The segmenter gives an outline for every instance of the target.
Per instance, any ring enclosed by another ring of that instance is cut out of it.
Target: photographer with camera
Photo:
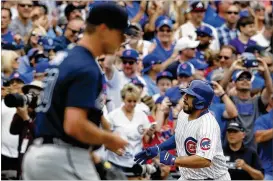
[[[18,95],[22,93],[22,88],[27,81],[26,80],[24,76],[16,72],[11,75],[6,84],[2,88],[2,113],[1,118],[2,116],[2,137],[1,158],[2,162],[1,163],[1,171],[2,179],[15,179],[17,176],[18,164],[19,166],[18,153],[17,149],[18,147],[18,137],[19,136],[10,134],[10,128],[12,120],[13,117],[16,111],[15,107],[10,107],[5,104],[5,100],[8,95],[14,94]]]
[[[224,77],[226,78],[221,81],[222,86],[225,90],[231,76],[235,86],[233,92],[229,90],[228,94],[232,94],[231,98],[237,108],[238,112],[238,117],[234,119],[241,123],[245,129],[246,137],[244,141],[245,146],[251,147],[256,150],[256,145],[254,142],[254,122],[259,116],[263,114],[270,99],[270,97],[273,91],[272,81],[268,67],[265,61],[260,58],[256,58],[253,54],[249,53],[243,53],[241,60],[236,60],[225,74]],[[253,97],[251,95],[251,91],[252,85],[251,83],[253,79],[253,74],[249,70],[253,69],[253,68],[263,72],[263,76],[265,81],[265,87],[260,95]]]
[[[16,107],[16,112],[11,123],[10,129],[10,133],[13,135],[19,135],[18,152],[19,156],[18,157],[19,160],[17,172],[17,178],[20,179],[21,173],[21,165],[23,156],[25,152],[33,140],[34,130],[34,122],[36,115],[35,113],[35,109],[37,106],[38,97],[42,89],[42,82],[40,81],[34,81],[22,87],[22,90],[24,95],[16,94],[11,94],[7,95],[5,99],[5,103],[10,107]]]

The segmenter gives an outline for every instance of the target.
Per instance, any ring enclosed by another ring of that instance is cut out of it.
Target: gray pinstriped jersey
[[[220,129],[218,124],[216,120],[210,112],[209,112],[194,120],[188,121],[188,115],[182,111],[179,114],[175,131],[175,135],[177,154],[179,156],[186,156],[197,155],[205,158],[211,160],[212,164],[210,167],[194,169],[190,168],[179,167],[181,178],[186,179],[194,179],[219,178],[224,175],[228,173],[228,171],[223,153],[220,136]]]

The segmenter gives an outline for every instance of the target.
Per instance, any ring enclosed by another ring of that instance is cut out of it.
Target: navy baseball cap
[[[119,58],[124,59],[132,59],[136,61],[139,59],[139,54],[136,50],[132,49],[127,49],[125,50],[124,50],[121,57]]]
[[[52,38],[48,37],[41,37],[40,39],[39,37],[38,44],[42,46],[43,46],[44,50],[48,51],[49,50],[55,49],[54,40]]]
[[[205,12],[206,11],[205,4],[201,1],[195,1],[191,3],[190,6],[189,12],[192,12],[190,11],[195,12]]]
[[[160,20],[157,25],[156,28],[158,29],[162,27],[163,26],[167,26],[171,29],[173,29],[173,23],[169,18],[165,18],[165,19]]]
[[[159,57],[153,54],[148,54],[148,55],[144,57],[142,61],[143,65],[143,68],[142,73],[144,74],[148,72],[152,67],[152,65],[157,64],[161,64],[162,62]]]
[[[234,73],[232,75],[232,79],[235,83],[240,77],[240,76],[244,75],[248,75],[246,76],[251,80],[253,76],[252,75],[250,71],[246,70],[243,70],[239,71],[234,71]]]
[[[205,62],[195,58],[192,59],[188,61],[193,65],[195,69],[200,70],[206,70],[204,69],[208,68],[209,65]]]
[[[108,27],[112,29],[116,29],[120,30],[125,33],[127,34],[129,25],[128,14],[124,8],[116,4],[110,3],[97,3],[93,5],[94,6],[90,9],[87,19],[86,17],[86,22],[93,25],[97,25],[104,24]]]
[[[245,50],[245,52],[252,53],[252,54],[257,52],[257,53],[261,54],[262,53],[266,50],[266,47],[264,47],[257,45],[250,45],[252,46],[248,46]]]
[[[227,130],[235,130],[244,132],[244,128],[241,123],[233,121],[229,123],[227,127]]]
[[[169,72],[168,71],[164,71],[159,73],[158,73],[156,77],[156,81],[157,83],[160,79],[164,78],[167,78],[171,80],[173,79],[173,75]]]
[[[255,55],[253,53],[245,52],[241,54],[242,58],[246,60],[256,60],[257,59]]]
[[[193,75],[194,73],[194,67],[191,63],[187,62],[186,62],[179,64],[179,65],[177,69],[177,76],[185,75],[189,77]]]
[[[133,85],[137,85],[143,87],[144,87],[144,84],[136,77],[135,77],[131,79],[131,83],[135,84]]]
[[[181,92],[178,86],[177,86],[170,88],[166,91],[165,96],[169,98],[170,102],[174,105],[176,105],[178,103],[182,96]]]
[[[210,37],[213,37],[213,32],[211,28],[207,26],[202,26],[198,28],[197,27],[197,31],[196,29],[197,36],[200,35],[204,34]]]
[[[29,83],[28,82],[27,78],[23,75],[18,72],[13,72],[15,73],[12,73],[8,80],[8,82],[12,81],[13,80],[18,80],[25,84]]]

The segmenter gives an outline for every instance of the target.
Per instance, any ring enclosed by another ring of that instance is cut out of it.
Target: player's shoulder
[[[203,123],[205,125],[213,126],[217,126],[218,124],[217,120],[216,119],[210,111],[209,111],[200,117],[199,118]]]

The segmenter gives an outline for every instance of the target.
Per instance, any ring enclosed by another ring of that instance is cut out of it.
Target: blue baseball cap
[[[38,44],[42,46],[43,46],[44,50],[48,51],[49,50],[55,49],[56,46],[54,44],[54,40],[52,38],[48,37],[41,37],[40,39],[39,37]]]
[[[166,91],[165,96],[169,98],[170,102],[174,105],[176,105],[181,98],[182,96],[181,92],[178,86],[177,86],[170,88]]]
[[[177,76],[184,75],[188,76],[189,77],[193,75],[194,73],[194,67],[191,63],[187,62],[186,62],[179,64],[179,65],[177,69]]]
[[[119,58],[124,59],[132,59],[136,61],[138,60],[139,56],[139,54],[136,50],[132,49],[128,49],[124,50],[121,57]]]
[[[135,84],[133,85],[138,85],[142,87],[144,87],[144,84],[136,77],[135,77],[131,79],[131,83]]]
[[[171,80],[173,79],[173,75],[169,72],[168,71],[164,71],[159,73],[158,73],[156,77],[156,81],[157,83],[160,79],[164,78],[167,78]]]
[[[162,27],[163,26],[167,26],[171,29],[173,29],[173,24],[172,20],[168,19],[170,18],[167,18],[160,20],[157,25],[156,28],[158,29]]]
[[[142,61],[143,67],[142,73],[144,74],[148,72],[152,67],[152,65],[157,64],[161,64],[162,62],[159,57],[153,54],[148,54],[148,55],[144,57]]]
[[[196,29],[197,36],[200,35],[204,34],[210,37],[213,37],[213,32],[211,28],[207,26],[202,26],[198,28],[197,27],[197,31]]]
[[[234,71],[232,75],[232,79],[235,83],[240,77],[241,76],[245,74],[246,75],[251,79],[253,78],[251,77],[253,77],[251,72],[247,70],[242,70],[240,71],[236,70],[238,71]]]
[[[189,59],[189,63],[191,63],[194,67],[195,69],[200,70],[206,70],[204,69],[208,68],[209,65],[205,62],[195,58],[194,58],[190,60]]]
[[[245,50],[245,52],[252,53],[256,53],[257,52],[261,54],[262,52],[266,50],[266,47],[263,47],[256,44],[257,45],[252,45],[248,46]]]
[[[42,74],[46,72],[46,71],[49,67],[50,66],[48,62],[42,61],[44,62],[40,62],[36,64],[35,70],[35,74]]]
[[[19,80],[25,84],[29,83],[28,82],[27,78],[23,75],[18,72],[13,72],[15,73],[12,73],[8,80],[9,83],[11,80],[16,80],[14,79]]]

